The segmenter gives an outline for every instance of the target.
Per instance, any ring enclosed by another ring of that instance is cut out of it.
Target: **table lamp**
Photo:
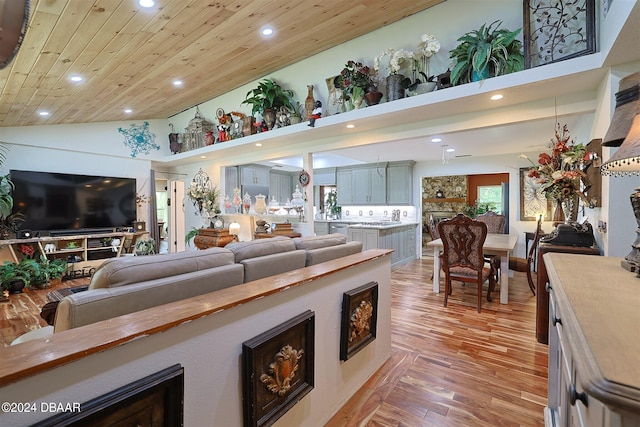
[[[610,127],[602,145],[607,146],[616,146],[621,134],[619,129],[628,130],[619,148],[610,159],[601,166],[600,171],[602,175],[617,176],[640,175],[640,71],[622,80],[620,85],[624,92],[624,103],[620,104],[620,91],[616,95],[616,111]],[[628,263],[623,262],[623,267],[632,271],[640,266],[640,187],[629,196],[638,227],[636,231],[637,236],[631,251],[624,259]],[[624,114],[617,114],[619,119],[615,120],[618,108],[624,109]],[[618,129],[611,129],[614,125]],[[633,116],[628,112],[633,111]],[[629,82],[634,83],[629,86]]]
[[[240,224],[236,222],[233,222],[229,224],[229,235],[230,233],[233,237],[234,235],[234,241],[239,241],[238,235],[239,235],[241,227],[240,228]]]

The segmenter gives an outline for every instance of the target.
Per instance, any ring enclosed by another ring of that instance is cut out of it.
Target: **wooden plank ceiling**
[[[0,127],[48,124],[96,122],[136,119],[165,118],[317,53],[440,3],[446,0],[326,0],[309,3],[287,0],[233,0],[224,2],[208,0],[157,0],[159,6],[150,11],[139,8],[136,0],[31,0],[30,25],[20,51],[12,63],[0,72]],[[265,40],[258,31],[267,23],[277,30],[275,39]],[[71,74],[81,74],[86,79],[80,85],[68,81]],[[170,83],[176,77],[186,82],[182,89],[174,89]],[[45,120],[38,116],[39,110],[47,110],[52,114]],[[122,111],[126,106],[135,112],[129,117]]]

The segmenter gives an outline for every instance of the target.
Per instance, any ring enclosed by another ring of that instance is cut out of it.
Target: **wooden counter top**
[[[583,373],[582,381],[587,391],[603,402],[615,403],[640,412],[640,278],[621,267],[619,258],[560,253],[546,253],[544,258],[551,285],[559,305],[562,318],[562,327],[566,334],[579,370]]]

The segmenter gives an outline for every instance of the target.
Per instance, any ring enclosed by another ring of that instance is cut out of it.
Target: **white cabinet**
[[[245,165],[239,167],[240,175],[240,179],[241,185],[260,185],[269,186],[269,175],[270,167],[259,165]]]
[[[415,162],[413,161],[407,161],[405,162],[391,162],[387,165],[386,172],[387,191],[386,192],[388,205],[412,205],[413,185],[413,169]]]
[[[621,268],[619,258],[560,253],[546,253],[543,258],[549,277],[549,316],[548,405],[545,409],[545,426],[550,427],[578,426],[583,427],[623,427],[640,426],[640,341],[638,337],[640,289],[634,275]]]

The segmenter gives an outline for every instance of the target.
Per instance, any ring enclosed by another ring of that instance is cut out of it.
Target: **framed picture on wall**
[[[524,14],[524,27],[523,31],[525,64],[525,68],[531,68],[596,52],[595,9],[595,0],[524,0],[523,10]]]
[[[550,221],[552,213],[552,206],[551,202],[545,195],[536,179],[528,177],[528,172],[531,168],[520,168],[520,221],[537,221],[537,216],[543,214],[543,221]]]
[[[315,315],[312,310],[307,311],[243,343],[243,389],[244,427],[270,426],[314,388],[314,347]]]
[[[345,361],[361,350],[374,340],[375,340],[377,328],[378,296],[378,282],[369,282],[369,283],[344,293],[343,298],[340,347],[340,360]]]

